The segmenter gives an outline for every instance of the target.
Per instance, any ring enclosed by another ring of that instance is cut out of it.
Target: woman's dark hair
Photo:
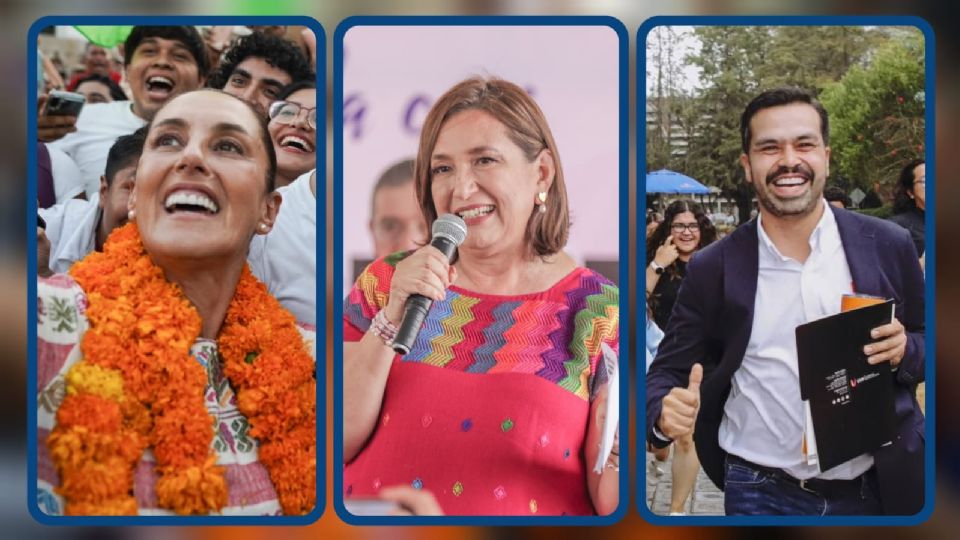
[[[276,100],[279,101],[285,100],[293,94],[301,90],[308,89],[317,89],[314,80],[302,80],[300,81],[295,81],[285,86],[277,92]]]
[[[268,194],[276,189],[276,181],[277,161],[276,152],[267,125],[267,121],[255,107],[254,105],[240,98],[221,90],[210,88],[203,88],[182,94],[166,102],[158,112],[182,96],[195,92],[212,92],[224,95],[236,100],[243,104],[254,116],[260,129],[259,138],[267,154],[266,191]],[[146,125],[146,133],[149,134],[153,124],[153,119]]]
[[[677,215],[686,212],[693,213],[699,226],[700,240],[698,250],[714,242],[717,238],[717,230],[703,209],[702,205],[686,200],[676,200],[667,207],[664,213],[664,218],[647,240],[646,255],[646,263],[649,264],[653,259],[657,250],[666,240],[671,233],[671,226]],[[673,265],[666,270],[671,271]]]
[[[894,192],[893,213],[898,214],[912,211],[917,208],[915,200],[910,195],[914,193],[914,171],[920,165],[925,164],[925,158],[917,158],[907,163],[901,171]]]
[[[111,99],[115,101],[125,101],[130,99],[123,91],[119,85],[107,76],[96,73],[91,73],[84,76],[77,81],[73,88],[75,89],[80,87],[83,83],[90,82],[95,82],[103,84],[108,87]]]
[[[210,69],[210,64],[207,56],[205,43],[196,28],[192,26],[135,26],[124,42],[124,65],[128,66],[137,48],[144,39],[154,37],[178,41],[184,45],[190,52],[196,63],[201,79],[207,75]]]
[[[283,38],[270,35],[260,32],[254,32],[246,36],[240,38],[228,49],[217,68],[211,73],[206,83],[207,87],[221,89],[225,87],[229,78],[240,63],[249,57],[261,58],[269,65],[287,73],[293,82],[304,80],[314,81],[315,76],[311,63],[297,46],[292,42]]]

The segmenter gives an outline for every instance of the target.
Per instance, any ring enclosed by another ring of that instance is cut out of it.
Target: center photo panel
[[[627,373],[620,374],[621,354],[626,354],[626,300],[627,139],[626,135],[627,35],[621,23],[606,17],[354,17],[340,24],[334,38],[334,290],[344,300],[334,303],[335,389],[334,498],[337,515],[351,524],[605,525],[622,518],[627,502]]]

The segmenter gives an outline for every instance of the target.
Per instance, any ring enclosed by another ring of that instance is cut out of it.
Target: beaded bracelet
[[[390,347],[397,333],[398,329],[395,325],[388,320],[385,313],[385,310],[380,310],[375,316],[372,321],[370,328],[374,335],[381,339],[386,346]]]

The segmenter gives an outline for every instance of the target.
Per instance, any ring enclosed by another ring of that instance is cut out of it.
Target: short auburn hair
[[[414,169],[417,197],[423,214],[430,227],[438,217],[432,194],[431,158],[441,129],[448,120],[459,113],[470,110],[480,110],[489,114],[505,126],[509,137],[521,150],[530,163],[545,149],[550,150],[554,161],[555,174],[547,194],[546,211],[542,213],[535,209],[528,220],[526,241],[533,254],[543,257],[557,253],[565,247],[569,234],[570,222],[566,189],[558,150],[552,134],[541,109],[525,90],[513,83],[497,78],[472,77],[455,85],[439,98],[428,113],[421,131],[419,146]]]

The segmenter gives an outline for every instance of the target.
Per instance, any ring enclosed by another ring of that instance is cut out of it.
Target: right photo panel
[[[932,510],[932,454],[927,447],[927,376],[934,372],[925,352],[934,350],[924,322],[933,315],[932,274],[925,269],[933,213],[932,187],[927,188],[926,161],[932,151],[932,32],[924,20],[911,18],[828,18],[765,24],[771,19],[654,18],[638,31],[638,148],[644,183],[645,240],[637,240],[645,290],[645,364],[638,362],[639,392],[638,444],[646,446],[646,460],[638,470],[641,514],[660,524],[910,524],[925,520]]]

